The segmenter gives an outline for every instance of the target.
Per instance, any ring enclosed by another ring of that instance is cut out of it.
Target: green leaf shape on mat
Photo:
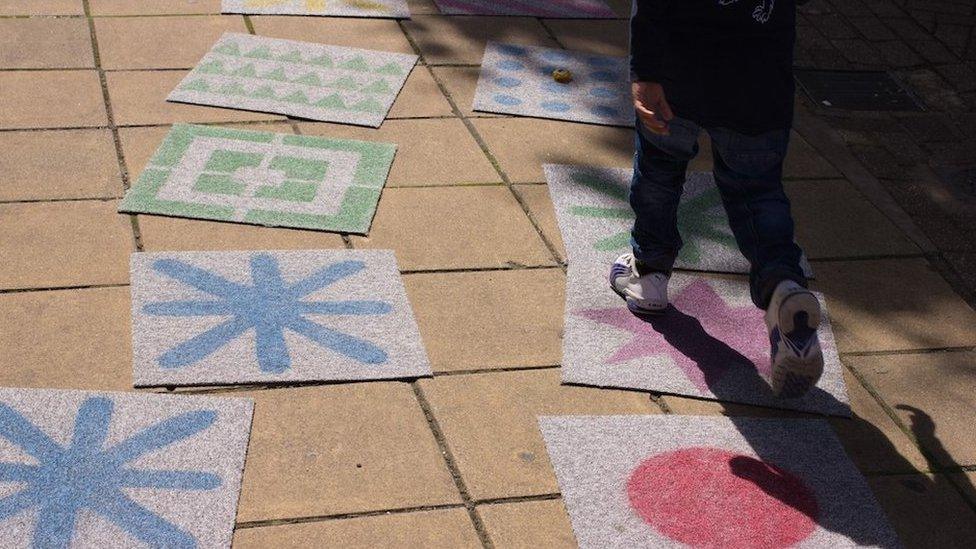
[[[344,101],[340,95],[336,94],[332,94],[316,102],[315,105],[324,108],[346,110],[346,106]]]
[[[227,55],[234,56],[240,56],[241,52],[239,46],[236,42],[228,42],[217,46],[214,50],[215,52]]]
[[[678,209],[678,229],[681,234],[697,236],[687,243],[680,251],[678,258],[684,262],[695,263],[701,260],[703,251],[698,243],[707,242],[714,243],[726,248],[734,248],[736,243],[727,222],[725,215],[712,213],[715,208],[722,206],[721,196],[717,187],[709,187],[697,196],[689,198],[685,195]]]
[[[313,86],[318,87],[322,87],[322,81],[316,73],[310,72],[292,81],[295,83]]]
[[[331,56],[327,54],[323,54],[310,60],[310,64],[322,67],[330,68],[334,66],[333,60]]]
[[[216,59],[199,64],[196,70],[201,73],[208,74],[224,74],[225,68],[223,62],[217,59]]]
[[[285,82],[289,81],[283,67],[277,67],[261,75],[261,78],[271,80]]]
[[[368,98],[358,102],[350,108],[350,110],[373,113],[382,113],[385,111],[384,106],[374,99],[372,98]]]
[[[209,92],[210,88],[209,84],[204,80],[194,80],[181,87],[181,91],[190,91]]]
[[[282,98],[282,101],[301,104],[309,104],[309,98],[305,94],[300,91],[296,91]]]
[[[255,90],[251,95],[250,93],[251,97],[261,99],[270,99],[274,100],[277,99],[277,95],[273,87],[269,86],[263,86]]]
[[[359,85],[354,78],[348,76],[344,76],[339,78],[331,83],[330,87],[346,90],[359,90]]]
[[[257,70],[253,64],[248,63],[232,71],[231,75],[233,76],[251,78],[257,78]]]
[[[303,63],[304,61],[300,51],[293,51],[282,55],[277,58],[280,61],[295,63]]]
[[[364,72],[369,71],[369,66],[365,59],[361,56],[357,56],[340,64],[338,67],[344,69]]]
[[[388,94],[393,93],[393,90],[385,80],[378,80],[360,90],[365,93]]]
[[[574,182],[620,202],[627,202],[628,196],[628,191],[603,178],[582,172],[574,172],[571,177]],[[583,217],[610,219],[633,219],[634,214],[630,208],[612,208],[581,206],[570,207],[570,213]],[[592,247],[599,251],[614,251],[624,249],[629,245],[630,237],[629,232],[620,232],[594,242]]]
[[[244,57],[254,58],[261,59],[265,59],[269,60],[273,58],[273,55],[270,49],[266,46],[261,46],[244,54]]]
[[[404,71],[396,64],[391,62],[384,65],[372,71],[378,74],[400,76],[404,75]]]

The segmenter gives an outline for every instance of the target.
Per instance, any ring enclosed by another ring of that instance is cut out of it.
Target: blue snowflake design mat
[[[0,389],[0,545],[7,547],[230,547],[254,405],[250,399],[26,389]]]
[[[473,109],[479,111],[618,126],[633,127],[635,117],[630,93],[629,72],[626,58],[606,56],[558,49],[504,44],[489,42],[486,48],[476,92]],[[555,82],[552,75],[555,69],[569,70],[574,78],[568,83]]]
[[[131,256],[135,386],[160,386],[413,378],[432,374],[392,251],[321,250],[305,251],[140,253]]]

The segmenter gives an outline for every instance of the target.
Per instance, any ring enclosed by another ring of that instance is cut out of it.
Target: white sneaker
[[[640,314],[657,314],[662,313],[668,308],[668,290],[669,276],[662,273],[650,273],[642,275],[637,271],[636,260],[633,255],[628,253],[620,256],[613,264],[609,278],[611,288],[627,302],[628,307],[632,312]]]
[[[815,295],[792,280],[788,280],[778,283],[765,316],[771,343],[772,376],[771,383],[774,394],[786,398],[797,398],[803,396],[819,381],[824,369],[823,357],[817,333],[821,318],[820,305]]]

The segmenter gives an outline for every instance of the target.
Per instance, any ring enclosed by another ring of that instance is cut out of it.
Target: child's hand
[[[634,104],[638,117],[647,129],[654,133],[661,135],[669,135],[668,122],[675,117],[665,97],[664,89],[660,84],[652,82],[633,82],[632,87],[632,93]]]

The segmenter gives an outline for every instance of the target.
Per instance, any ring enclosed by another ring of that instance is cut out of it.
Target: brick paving
[[[235,538],[239,547],[302,546],[310,539],[334,539],[336,546],[515,547],[572,547],[573,538],[535,420],[537,414],[659,413],[796,416],[788,412],[643,393],[558,386],[566,258],[540,167],[546,162],[628,167],[632,153],[631,130],[474,113],[469,111],[482,47],[487,38],[622,55],[629,1],[614,2],[620,21],[582,21],[440,16],[431,1],[411,2],[411,21],[220,16],[218,0],[0,0],[0,141],[4,170],[0,194],[0,319],[0,386],[131,390],[128,256],[132,251],[335,248],[394,248],[436,375],[421,381],[287,387],[211,388],[195,392],[251,395],[257,402]],[[930,108],[924,113],[837,113],[804,102],[785,172],[805,245],[832,313],[855,418],[830,421],[908,547],[963,547],[976,540],[976,429],[971,419],[976,391],[976,313],[970,305],[976,286],[976,211],[964,185],[943,184],[940,169],[969,163],[975,150],[976,46],[971,43],[976,3],[962,0],[815,0],[802,9],[798,64],[807,67],[893,70]],[[141,170],[172,123],[212,123],[283,132],[396,142],[401,146],[369,238],[115,213],[117,201]],[[275,37],[416,53],[422,57],[387,121],[377,130],[291,120],[273,115],[167,103],[163,99],[223,30],[248,31]],[[693,166],[709,169],[707,148]]]

